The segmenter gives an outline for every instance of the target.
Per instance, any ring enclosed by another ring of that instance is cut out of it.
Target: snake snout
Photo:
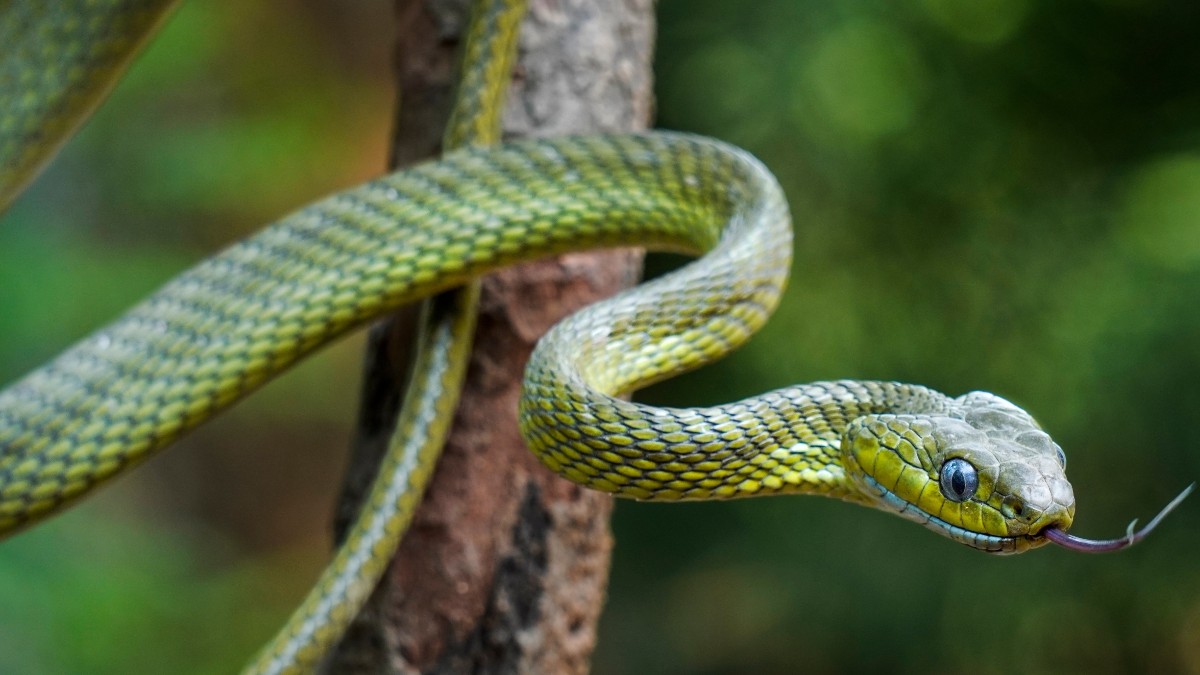
[[[1008,522],[1011,533],[1033,536],[1048,528],[1069,529],[1074,520],[1075,502],[1072,487],[1061,475],[1041,474],[1040,476],[1030,476],[1012,486],[1012,492],[1003,498],[1000,505],[1001,514]]]
[[[1075,500],[1072,487],[1066,476],[1062,450],[1045,432],[1035,429],[989,428],[989,451],[999,459],[997,472],[996,491],[1001,497],[998,506],[999,515],[1005,520],[1009,534],[1013,536],[1035,536],[1046,528],[1067,529],[1072,525],[1075,511]]]
[[[1054,503],[1049,507],[1038,512],[1029,522],[1027,533],[1030,536],[1035,536],[1047,529],[1056,529],[1064,531],[1070,528],[1073,522],[1074,512],[1074,506],[1067,507],[1061,504]]]
[[[1075,502],[1072,488],[1065,475],[1066,458],[1062,448],[1024,411],[1010,402],[992,394],[975,392],[955,400],[962,408],[950,411],[971,433],[944,423],[939,428],[950,454],[964,457],[994,481],[990,496],[983,481],[983,489],[990,506],[1004,522],[1006,536],[1029,537],[1048,527],[1068,528],[1073,520]]]

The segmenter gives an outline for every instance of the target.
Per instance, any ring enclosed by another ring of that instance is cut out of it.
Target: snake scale
[[[1017,553],[1051,542],[1082,550],[1122,549],[1145,535],[1183,494],[1139,533],[1100,543],[1068,535],[1076,509],[1062,451],[1025,410],[983,391],[953,398],[918,385],[868,381],[825,382],[792,387],[717,407],[680,409],[630,403],[622,395],[716,359],[744,343],[778,304],[791,262],[791,222],[784,195],[771,173],[749,153],[712,139],[666,132],[526,141],[496,147],[499,106],[511,66],[522,1],[481,0],[473,12],[460,91],[442,159],[388,175],[305,207],[185,272],[109,325],[0,392],[0,537],[57,511],[157,451],[325,344],[398,306],[442,293],[428,308],[417,370],[390,451],[353,531],[308,598],[248,670],[294,673],[313,669],[361,606],[406,528],[434,463],[457,396],[474,319],[475,279],[489,271],[521,261],[582,249],[632,245],[699,256],[697,262],[590,307],[559,323],[540,341],[527,367],[518,420],[529,447],[548,468],[581,485],[640,500],[699,500],[795,493],[822,494],[896,513],[964,544],[995,553]],[[0,206],[4,207],[98,102],[173,3],[159,0],[75,0],[59,3],[13,0],[0,4]]]

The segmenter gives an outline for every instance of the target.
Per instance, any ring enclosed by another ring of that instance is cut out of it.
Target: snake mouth
[[[943,520],[924,511],[915,505],[906,501],[883,486],[870,476],[863,474],[861,480],[870,493],[877,497],[882,507],[895,513],[906,519],[916,522],[957,542],[981,551],[998,555],[1015,554],[1046,544],[1050,539],[1039,534],[1012,536],[999,536],[975,532]]]
[[[1012,537],[991,535],[974,532],[947,522],[922,510],[893,493],[870,476],[863,474],[861,478],[862,484],[877,498],[881,506],[907,519],[921,524],[953,540],[981,551],[1002,555],[1019,553],[1050,543],[1071,550],[1090,553],[1112,552],[1127,548],[1141,541],[1162,522],[1166,515],[1176,508],[1193,490],[1196,484],[1189,485],[1140,530],[1136,530],[1137,519],[1130,523],[1124,537],[1104,540],[1094,540],[1075,536],[1056,526],[1046,527],[1034,533]]]

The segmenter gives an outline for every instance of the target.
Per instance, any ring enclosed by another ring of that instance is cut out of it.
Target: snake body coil
[[[374,316],[513,262],[573,249],[638,243],[692,253],[717,246],[717,260],[594,307],[597,322],[612,322],[603,339],[628,342],[612,354],[643,352],[642,359],[606,366],[627,386],[655,379],[737,346],[762,323],[777,300],[788,265],[788,221],[779,187],[761,165],[740,150],[699,138],[664,134],[528,142],[493,151],[467,150],[324,200],[299,212],[187,272],[110,325],[0,394],[0,529],[14,529],[64,504],[224,408],[299,358]],[[585,335],[558,331],[562,350],[599,337],[593,324]],[[539,399],[558,385],[552,381],[535,383]],[[668,332],[680,335],[664,341],[647,339]],[[535,363],[530,373],[546,372]]]
[[[717,407],[678,409],[639,405],[619,396],[713,360],[744,343],[778,304],[791,261],[790,217],[779,184],[753,156],[717,141],[682,134],[658,133],[518,142],[495,149],[472,147],[316,202],[184,273],[111,324],[0,393],[0,537],[35,522],[137,463],[328,342],[405,303],[461,287],[424,334],[418,372],[392,446],[357,524],[313,592],[252,666],[254,671],[285,672],[312,668],[363,604],[405,528],[434,464],[461,379],[473,320],[474,279],[504,265],[573,250],[628,244],[703,256],[677,271],[590,307],[557,325],[539,343],[529,363],[519,411],[522,433],[543,464],[581,485],[643,500],[717,499],[781,493],[817,493],[892,511],[979,550],[1014,554],[1052,541],[1074,547],[1121,548],[1128,542],[1087,542],[1066,534],[1075,514],[1062,451],[1027,413],[997,396],[978,392],[955,398],[912,384],[846,381],[797,386]],[[0,68],[0,209],[92,105],[171,2],[107,0],[53,4],[17,1],[0,7],[0,45],[10,49]],[[483,1],[474,14],[463,87],[446,146],[492,144],[522,4],[517,0]]]

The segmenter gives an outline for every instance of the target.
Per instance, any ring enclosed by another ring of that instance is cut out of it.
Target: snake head
[[[968,546],[993,553],[1017,553],[1046,544],[1048,540],[1040,534],[1047,530],[1066,531],[1072,524],[1075,511],[1074,493],[1065,475],[1065,455],[1059,446],[1020,408],[993,394],[976,392],[954,399],[952,405],[936,414],[881,414],[859,417],[851,422],[842,437],[842,463],[852,481],[872,505],[896,513]]]

